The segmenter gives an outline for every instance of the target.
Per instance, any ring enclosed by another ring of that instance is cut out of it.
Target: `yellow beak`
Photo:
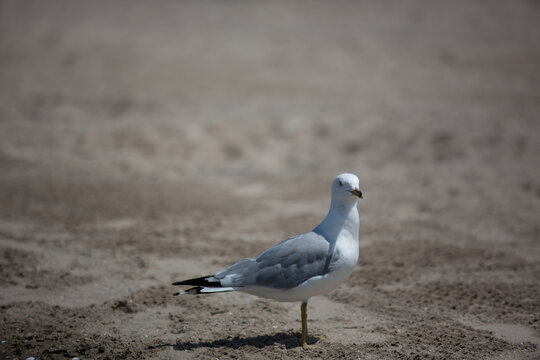
[[[359,197],[359,198],[363,199],[363,195],[361,191],[357,188],[353,189],[355,190],[349,191],[354,195]]]

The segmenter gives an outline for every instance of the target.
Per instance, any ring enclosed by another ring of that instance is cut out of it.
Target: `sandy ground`
[[[337,358],[362,359],[536,359],[540,357],[540,7],[539,1],[334,1],[330,2],[250,1],[0,1],[0,358],[58,359],[76,357],[83,359]],[[366,199],[358,204],[361,216],[359,264],[349,280],[333,293],[311,299],[308,310],[312,349],[299,348],[300,304],[279,303],[238,293],[196,297],[173,297],[172,281],[213,273],[243,257],[252,257],[283,238],[312,229],[327,212],[331,179],[343,171],[357,173]]]

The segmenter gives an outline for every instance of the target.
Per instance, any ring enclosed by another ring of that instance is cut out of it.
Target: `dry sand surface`
[[[1,1],[0,15],[0,359],[59,359],[77,357],[84,359],[346,358],[354,359],[540,359],[540,2],[530,1]],[[241,258],[253,256],[286,237],[310,230],[326,215],[332,178],[344,171],[358,174],[365,197],[358,205],[361,216],[359,262],[351,278],[336,291],[311,299],[308,308],[311,350],[299,348],[300,304],[279,303],[239,293],[173,298],[172,281],[213,273]]]

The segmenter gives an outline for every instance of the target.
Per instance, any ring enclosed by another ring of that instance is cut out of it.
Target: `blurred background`
[[[533,139],[538,126],[539,74],[539,7],[535,1],[468,2],[427,4],[423,1],[401,2],[339,2],[329,5],[324,2],[217,2],[163,1],[150,5],[143,2],[108,2],[58,1],[45,5],[38,1],[2,1],[1,17],[3,158],[41,163],[51,169],[88,171],[94,176],[179,179],[184,177],[219,178],[327,176],[326,182],[338,171],[349,170],[361,174],[396,167],[405,175],[453,167],[457,176],[469,162],[479,161],[496,172],[518,172],[523,181],[533,181],[534,173],[514,159],[539,154]]]
[[[457,333],[495,331],[484,340],[505,352],[530,353],[537,342],[539,325],[540,227],[540,2],[531,0],[508,1],[0,1],[0,6],[0,234],[4,321],[2,337],[13,341],[5,354],[43,354],[63,342],[47,337],[47,328],[74,333],[61,321],[35,315],[33,320],[11,309],[40,299],[41,305],[25,305],[26,313],[40,314],[48,306],[62,306],[65,318],[82,313],[94,320],[106,312],[110,318],[140,291],[153,299],[168,297],[170,280],[217,270],[241,256],[250,257],[287,236],[306,231],[317,224],[327,211],[330,182],[340,172],[357,173],[366,199],[359,204],[362,221],[360,266],[346,289],[367,294],[353,299],[337,295],[324,301],[369,309],[373,297],[410,299],[388,305],[411,311],[409,305],[439,292],[461,299],[456,306],[442,298],[436,312],[417,316],[415,331],[428,331],[423,321],[441,315]],[[377,350],[361,342],[355,346],[377,358],[392,358],[391,348],[408,357],[422,340],[402,340],[400,347],[390,345],[401,336],[390,329],[400,320],[381,309],[383,299],[370,309],[385,328],[366,328],[366,334],[381,333]],[[177,318],[152,325],[165,333],[153,334],[138,348],[121,337],[102,353],[90,345],[86,353],[137,356],[152,357],[145,346],[178,340],[179,334],[166,341]],[[129,337],[141,336],[141,319],[126,311],[119,314],[114,327],[130,328]],[[158,307],[185,313],[194,304],[168,301],[142,305],[134,313],[149,314]],[[465,351],[442,347],[431,355],[478,358],[476,339]],[[217,335],[192,322],[186,336],[212,339]],[[324,356],[346,356],[331,336]],[[27,326],[37,330],[29,348],[20,348]],[[85,325],[84,332],[101,334],[106,320]],[[199,346],[194,357],[210,351],[223,358],[222,348]],[[484,291],[487,303],[476,309],[477,291]],[[282,326],[296,330],[296,323],[282,315]],[[280,350],[279,338],[260,352]],[[315,324],[331,333],[344,332],[329,325]],[[513,340],[503,337],[517,332],[524,336]],[[225,320],[217,319],[211,326],[216,331]],[[361,337],[353,331],[348,338],[358,342]],[[224,302],[224,296],[207,301]],[[204,262],[184,264],[194,258]],[[104,344],[103,334],[94,342]],[[261,335],[274,329],[260,328]]]

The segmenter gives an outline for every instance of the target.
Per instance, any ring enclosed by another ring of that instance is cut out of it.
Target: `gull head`
[[[363,199],[363,195],[359,187],[359,180],[354,174],[344,173],[337,176],[333,182],[332,187],[332,199],[337,200],[341,202],[356,202],[358,198]]]

